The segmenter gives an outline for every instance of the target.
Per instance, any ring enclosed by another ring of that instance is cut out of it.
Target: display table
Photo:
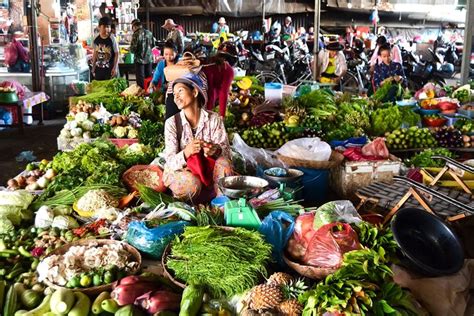
[[[9,125],[4,124],[0,124],[0,127],[18,127],[20,134],[24,134],[24,127],[23,116],[33,116],[32,111],[27,111],[30,113],[23,113],[35,106],[40,105],[40,117],[38,125],[43,125],[43,104],[49,100],[49,96],[42,92],[26,92],[22,99],[15,103],[0,103],[0,107],[12,108],[16,108],[17,118],[17,124],[13,119],[13,124]]]

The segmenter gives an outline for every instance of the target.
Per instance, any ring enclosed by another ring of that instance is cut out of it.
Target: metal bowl
[[[290,183],[295,182],[301,178],[304,174],[303,172],[297,169],[295,169],[289,168],[291,169],[287,169],[287,175],[285,176],[277,176],[271,175],[267,173],[268,169],[264,171],[264,174],[265,178],[271,181],[278,183]]]
[[[268,181],[261,178],[250,176],[230,176],[219,179],[218,185],[223,194],[231,198],[239,198],[244,196],[255,195],[263,192],[265,188],[269,185]]]

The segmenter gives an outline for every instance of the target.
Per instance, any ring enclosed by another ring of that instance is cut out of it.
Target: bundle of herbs
[[[240,228],[232,229],[226,229],[210,226],[204,227],[186,227],[185,232],[171,243],[171,253],[167,261],[167,267],[173,271],[176,278],[184,281],[188,284],[200,284],[206,287],[207,291],[214,297],[230,297],[248,290],[257,284],[261,276],[267,276],[266,266],[271,256],[271,245],[267,244],[259,233]]]

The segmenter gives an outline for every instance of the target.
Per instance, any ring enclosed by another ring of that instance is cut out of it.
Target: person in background
[[[289,16],[288,15],[285,19],[282,30],[282,34],[284,35],[288,35],[292,37],[296,33],[295,28],[292,24],[292,18]]]
[[[203,66],[201,71],[206,75],[208,85],[207,90],[208,97],[207,106],[207,110],[211,111],[214,109],[216,101],[218,100],[219,108],[219,112],[222,117],[225,117],[228,97],[234,76],[233,66],[238,61],[238,54],[237,49],[233,43],[227,41],[221,44],[218,49],[216,56],[212,59],[210,64]]]
[[[10,43],[6,45],[4,50],[5,62],[7,65],[7,72],[14,72],[29,73],[31,69],[29,52],[18,39],[23,35],[21,32],[15,32]]]
[[[194,201],[200,196],[201,190],[205,188],[201,178],[191,171],[188,165],[195,155],[211,158],[215,163],[212,172],[204,175],[212,179],[214,195],[219,195],[217,183],[220,178],[233,175],[229,142],[222,118],[217,114],[204,109],[207,99],[206,94],[203,90],[203,83],[198,75],[189,73],[174,81],[172,85],[175,103],[180,111],[165,121],[165,155],[166,163],[164,167],[163,179],[164,183],[172,192],[175,198],[180,199]]]
[[[95,80],[108,80],[116,76],[118,71],[119,48],[114,36],[110,34],[111,32],[111,19],[108,17],[102,17],[99,21],[99,35],[94,40],[93,45],[92,70],[92,74]]]
[[[389,44],[385,44],[380,46],[378,52],[381,62],[377,62],[374,67],[374,73],[373,80],[374,90],[378,88],[382,84],[385,79],[392,78],[398,82],[402,82],[403,85],[406,86],[407,82],[403,69],[402,64],[399,63],[392,60],[391,48]]]
[[[218,26],[216,32],[216,33],[220,34],[221,33],[229,33],[229,27],[226,23],[226,21],[224,17],[220,17],[218,21]]]
[[[152,76],[153,57],[152,50],[154,43],[154,38],[152,33],[144,28],[140,20],[136,19],[131,22],[132,26],[133,34],[131,43],[130,48],[130,52],[134,54],[135,69],[136,79],[137,83],[142,89],[145,88],[144,83],[144,79]]]
[[[173,42],[169,40],[170,41],[166,41],[163,50],[163,55],[164,59],[163,59],[158,63],[156,68],[154,72],[153,78],[150,84],[150,89],[154,89],[161,83],[160,89],[163,93],[167,91],[168,85],[165,77],[164,72],[165,67],[176,64],[177,58],[177,51],[176,47]],[[165,97],[168,98],[168,92]]]
[[[166,29],[169,32],[167,36],[166,40],[172,40],[175,45],[176,45],[178,53],[178,55],[182,55],[184,50],[184,36],[183,32],[179,29],[177,24],[172,20],[174,19],[167,19],[163,25],[162,24],[162,28]]]
[[[346,48],[352,48],[353,42],[355,35],[355,34],[354,30],[352,26],[348,26],[347,28],[346,26],[346,33],[344,39]]]
[[[322,82],[326,82],[339,83],[341,79],[347,71],[347,65],[345,57],[342,51],[345,47],[337,41],[333,41],[328,43],[324,49],[319,52],[318,59],[318,66],[319,72],[318,81]]]
[[[373,72],[374,67],[376,63],[381,63],[381,58],[379,52],[380,47],[383,45],[389,45],[386,37],[384,36],[379,36],[376,41],[376,46],[370,60],[371,72]],[[402,64],[402,59],[401,52],[398,46],[399,45],[394,45],[391,49],[391,59],[395,62]]]
[[[13,35],[15,31],[15,27],[13,22],[11,22],[10,26],[9,26],[7,34]]]

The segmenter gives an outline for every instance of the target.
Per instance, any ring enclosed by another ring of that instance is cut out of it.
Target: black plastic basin
[[[422,209],[410,208],[405,208],[398,211],[391,222],[391,228],[403,256],[401,259],[402,263],[410,269],[427,276],[439,276],[452,274],[457,272],[462,268],[464,260],[464,252],[461,244],[459,240],[452,230],[440,219],[434,215]]]

